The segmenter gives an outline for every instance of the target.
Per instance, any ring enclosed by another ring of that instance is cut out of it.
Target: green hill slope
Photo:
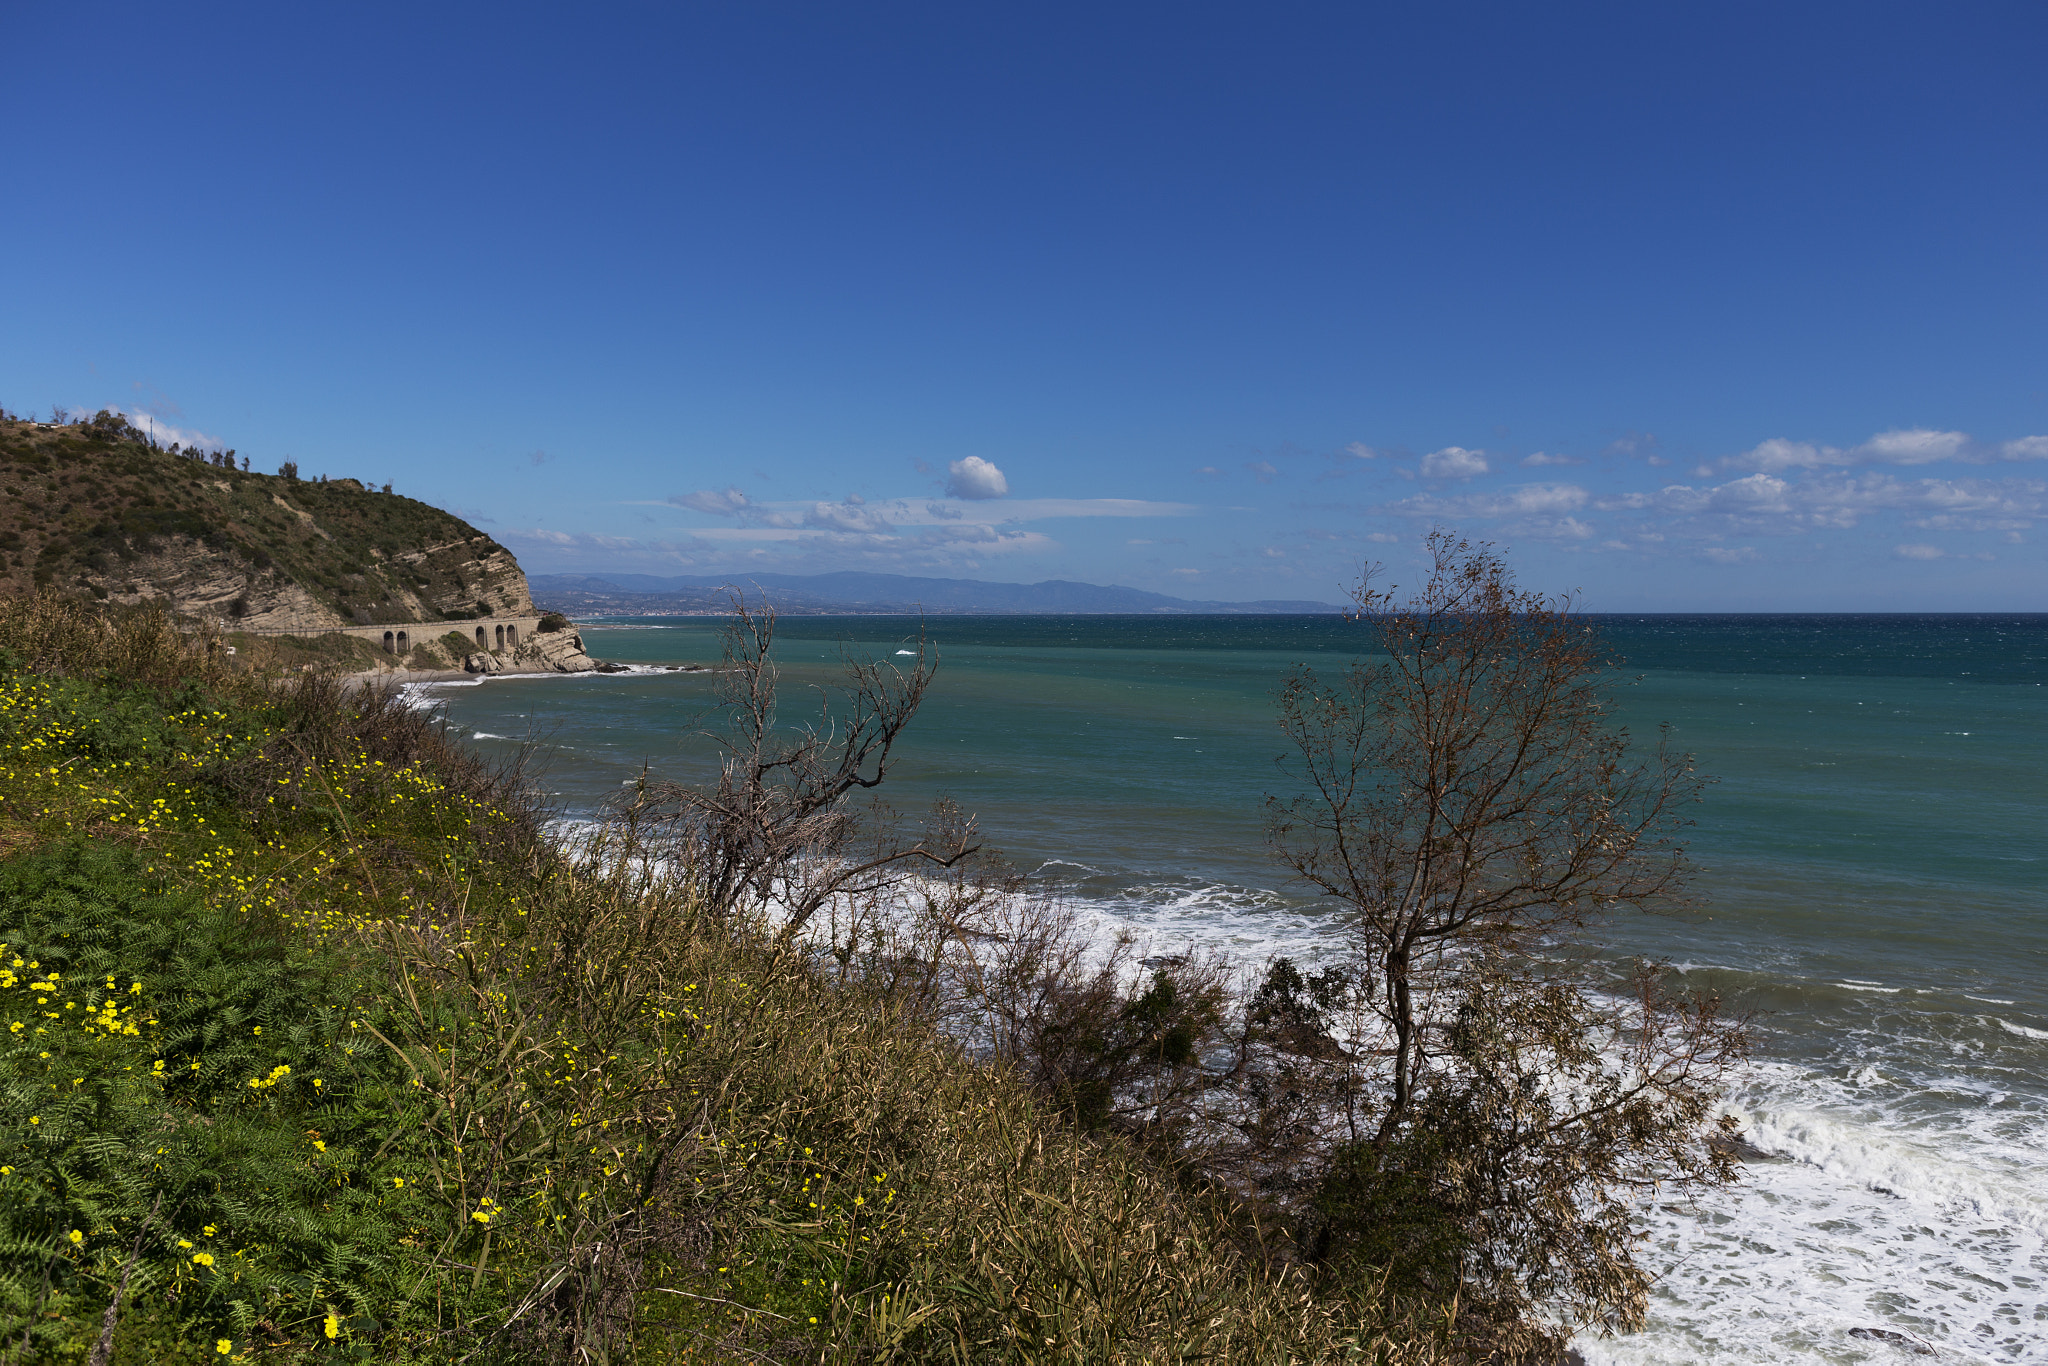
[[[42,585],[120,603],[166,600],[178,611],[226,618],[243,627],[318,630],[353,622],[433,622],[532,612],[527,580],[509,551],[463,520],[417,500],[365,488],[354,479],[299,479],[294,471],[273,475],[245,471],[230,457],[159,449],[118,415],[103,412],[92,420],[56,426],[0,416],[0,592],[24,593]]]

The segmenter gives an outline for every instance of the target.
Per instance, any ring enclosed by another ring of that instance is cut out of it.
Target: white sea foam
[[[1832,1061],[1797,1061],[1771,1056],[1775,1039],[1791,1050],[1810,1023],[1777,1017],[1728,1107],[1763,1158],[1748,1163],[1741,1183],[1685,1202],[1648,1200],[1640,1209],[1643,1263],[1657,1276],[1647,1327],[1623,1338],[1582,1338],[1575,1344],[1591,1366],[1737,1365],[1903,1361],[1925,1343],[1940,1361],[2006,1366],[2048,1360],[2048,1080],[2038,1066],[1995,1061],[1999,1038],[2048,1038],[2048,1034],[1999,1019],[1902,1005],[1889,994],[1848,999],[1868,1002]],[[1275,891],[1175,874],[1120,873],[1072,860],[1054,860],[1036,870],[1035,881],[1060,888],[1097,941],[1131,932],[1140,956],[1217,951],[1251,968],[1281,953],[1311,963],[1342,950],[1338,925]],[[1872,988],[1878,983],[1835,980],[1827,986]]]
[[[1993,1017],[1904,1005],[1906,988],[1836,978],[1815,986],[1879,988],[1840,1007],[1868,1012],[1831,1060],[1797,1061],[1769,1055],[1796,1047],[1808,1023],[1777,1016],[1728,1108],[1764,1158],[1748,1163],[1741,1183],[1686,1203],[1650,1201],[1642,1205],[1643,1260],[1658,1278],[1645,1330],[1615,1339],[1583,1338],[1575,1344],[1591,1366],[1707,1366],[1904,1361],[1924,1342],[1940,1361],[2006,1366],[2048,1360],[2048,1082],[2037,1065],[1995,1062],[1998,1040],[2039,1039],[2048,1033]],[[1338,925],[1275,891],[1175,874],[1122,873],[1076,860],[1053,860],[1036,869],[1035,881],[1061,888],[1097,940],[1130,931],[1142,956],[1218,951],[1250,968],[1280,954],[1311,963],[1342,950]]]
[[[1753,1143],[1777,1160],[1750,1163],[1742,1185],[1703,1197],[1695,1206],[1648,1206],[1646,1260],[1661,1270],[1648,1330],[1624,1339],[1578,1343],[1589,1363],[1731,1363],[1885,1360],[1899,1343],[1919,1338],[1942,1360],[2011,1363],[2040,1360],[2048,1350],[2048,1321],[2041,1307],[2048,1269],[2048,1132],[2038,1095],[2020,1112],[1991,1111],[2007,1095],[1991,1090],[1982,1106],[1915,1114],[1909,1085],[1875,1098],[1793,1063],[1759,1063],[1731,1105]]]
[[[1642,1210],[1645,1263],[1659,1276],[1646,1329],[1619,1339],[1582,1338],[1576,1345],[1592,1366],[1703,1366],[1904,1360],[1924,1341],[1942,1362],[2048,1362],[2048,1079],[2036,1071],[1994,1081],[1955,1066],[1982,1057],[1996,1035],[1962,1036],[1929,1026],[1916,1032],[1871,1033],[1852,1065],[1832,1072],[1820,1064],[1768,1059],[1753,1065],[1729,1103],[1750,1141],[1770,1156],[1748,1164],[1743,1182],[1685,1204],[1648,1202]],[[1125,878],[1064,861],[1044,866],[1039,875],[1065,881],[1105,932],[1129,928],[1147,952],[1223,951],[1251,966],[1279,953],[1313,962],[1341,948],[1336,925],[1273,892],[1179,877]],[[1888,998],[1908,989],[1838,978],[1832,985]],[[2034,1040],[2048,1033],[1996,1020],[2005,1033]],[[1944,1016],[1959,1029],[1994,1017]]]

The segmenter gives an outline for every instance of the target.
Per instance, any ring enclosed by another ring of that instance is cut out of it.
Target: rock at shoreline
[[[515,664],[557,672],[586,672],[600,669],[600,662],[586,654],[580,633],[572,628],[558,631],[545,631],[528,636],[516,649],[513,656]]]
[[[607,672],[625,671],[626,666],[603,664],[586,653],[579,633],[573,630],[535,633],[508,654],[478,650],[463,657],[460,666],[469,674],[484,674],[549,672],[570,673],[596,671]]]

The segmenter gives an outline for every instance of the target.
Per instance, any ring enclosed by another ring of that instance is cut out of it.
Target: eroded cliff
[[[225,618],[231,626],[316,631],[351,623],[443,622],[534,613],[526,578],[511,554],[486,534],[439,508],[355,481],[255,473],[232,455],[159,450],[118,416],[103,413],[91,421],[57,425],[0,417],[0,591],[28,592],[41,585],[122,603],[165,600],[180,612]]]

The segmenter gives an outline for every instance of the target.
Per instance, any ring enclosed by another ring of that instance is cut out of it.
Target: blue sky
[[[1012,580],[1075,578],[1215,599],[1338,598],[1365,561],[1387,561],[1397,582],[1433,523],[1507,544],[1525,582],[1613,610],[2048,609],[2048,250],[2048,10],[2037,4],[1673,5],[110,5],[16,0],[1,17],[0,148],[13,190],[0,224],[0,403],[15,412],[117,406],[171,434],[382,483],[472,517],[536,570],[731,573],[852,568]]]

